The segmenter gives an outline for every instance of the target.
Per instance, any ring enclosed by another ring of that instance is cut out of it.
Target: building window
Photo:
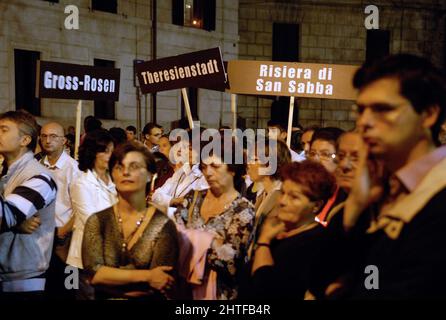
[[[112,13],[117,13],[117,0],[92,0],[92,10],[102,11]]]
[[[389,54],[390,32],[387,30],[367,30],[366,49],[366,63],[372,63],[377,60],[381,59]]]
[[[198,22],[194,14],[194,1],[192,0],[184,0],[184,25],[187,26],[196,26]]]
[[[172,23],[176,25],[191,27],[202,29],[209,31],[215,30],[216,12],[216,0],[172,0]]]
[[[113,101],[101,100],[95,100],[94,103],[94,116],[100,119],[111,119],[111,120],[115,119],[115,102]],[[114,68],[115,64],[115,62],[114,61],[99,59],[94,59],[94,66],[101,67],[109,67]]]
[[[40,116],[41,114],[40,98],[36,98],[36,72],[37,62],[40,58],[40,52],[15,49],[14,54],[15,84],[16,110],[23,109],[36,116]]]
[[[281,23],[273,23],[272,52],[272,61],[295,62],[299,61],[299,24]],[[283,123],[288,123],[288,115],[290,99],[291,98],[282,96],[276,98],[271,107],[271,119]],[[295,108],[293,115],[293,124],[298,123],[299,112],[299,108]],[[294,105],[297,106],[297,100]]]
[[[192,117],[194,120],[198,120],[198,89],[196,88],[188,88],[187,91],[189,103],[191,111]],[[181,103],[181,116],[182,118],[187,117],[185,107],[184,100],[182,96]]]
[[[299,59],[299,24],[279,23],[273,23],[273,32],[272,55],[272,61],[297,62]]]

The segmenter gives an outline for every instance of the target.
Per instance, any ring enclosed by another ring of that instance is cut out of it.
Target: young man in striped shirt
[[[6,172],[0,179],[0,299],[17,299],[42,298],[45,285],[45,273],[49,265],[54,235],[55,223],[55,202],[57,187],[49,171],[34,158],[33,151],[37,143],[38,129],[37,124],[33,116],[23,111],[10,111],[0,115],[0,154],[4,157],[3,167],[8,168],[0,171]],[[23,230],[28,230],[32,234],[22,234]]]

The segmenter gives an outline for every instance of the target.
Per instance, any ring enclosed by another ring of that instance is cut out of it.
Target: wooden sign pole
[[[291,141],[291,137],[293,121],[294,105],[294,101],[295,97],[291,95],[290,99],[289,112],[288,125],[287,136],[287,140],[286,142],[289,148],[290,148]]]
[[[81,127],[82,107],[82,100],[79,100],[77,105],[76,118],[76,122],[75,141],[75,152],[74,157],[77,161],[78,159],[78,151],[80,143],[80,135]]]
[[[137,105],[136,114],[136,130],[138,136],[141,131],[141,99],[140,88],[138,87],[136,87],[136,94],[137,102],[136,107]]]
[[[181,90],[185,107],[190,129],[194,129],[194,125],[189,102],[187,94],[186,88],[182,88]]]
[[[231,110],[233,118],[232,121],[232,126],[233,130],[236,130],[237,128],[237,109],[236,98],[236,94],[231,94]]]

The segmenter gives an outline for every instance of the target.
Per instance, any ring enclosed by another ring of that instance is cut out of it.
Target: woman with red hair
[[[306,291],[311,285],[310,272],[314,266],[324,241],[324,228],[315,221],[315,217],[323,207],[332,194],[335,188],[335,179],[321,164],[307,160],[300,163],[292,163],[282,168],[282,185],[277,216],[269,218],[264,223],[255,248],[250,289],[253,298],[294,298],[303,299]]]

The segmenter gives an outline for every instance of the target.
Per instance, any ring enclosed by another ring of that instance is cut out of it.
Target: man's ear
[[[26,147],[30,144],[32,140],[31,136],[27,135],[23,135],[21,138],[20,146],[25,147]]]
[[[422,112],[422,118],[423,116],[422,124],[425,129],[429,129],[437,122],[440,112],[440,107],[437,105],[434,105],[430,106]]]

